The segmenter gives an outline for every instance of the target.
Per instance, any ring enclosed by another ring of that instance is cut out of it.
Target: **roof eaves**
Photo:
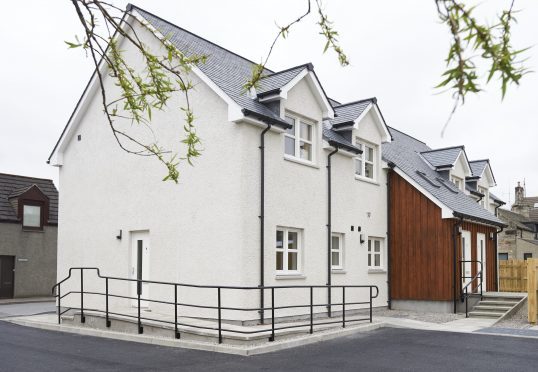
[[[499,222],[478,217],[454,211],[453,213],[454,217],[459,218],[460,218],[481,223],[494,226],[503,227],[508,227],[508,225],[502,222]]]
[[[242,111],[245,116],[252,116],[264,122],[266,122],[272,125],[276,125],[284,129],[289,129],[293,126],[286,122],[279,119],[273,118],[269,116],[265,115],[243,108]]]
[[[335,148],[341,148],[349,151],[356,154],[361,154],[364,152],[363,151],[354,146],[342,143],[332,140],[328,140],[329,145]]]

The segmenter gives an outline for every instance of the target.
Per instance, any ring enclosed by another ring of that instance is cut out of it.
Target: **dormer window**
[[[34,229],[43,229],[42,209],[42,205],[32,204],[28,204],[24,203],[23,206],[23,228]]]
[[[376,158],[376,147],[370,144],[361,141],[360,139],[356,138],[355,143],[356,147],[362,150],[362,154],[358,154],[358,155],[355,159],[355,174],[357,177],[366,178],[373,180],[375,180]]]
[[[314,146],[314,123],[304,119],[289,115],[286,115],[286,121],[293,126],[291,128],[287,129],[285,135],[285,155],[303,160],[309,162],[313,162]]]
[[[458,189],[463,191],[463,179],[460,178],[455,176],[451,176],[451,181]]]
[[[480,201],[480,205],[485,208],[487,208],[488,204],[488,199],[489,201],[488,195],[488,191],[486,188],[478,186],[478,192],[484,195]]]

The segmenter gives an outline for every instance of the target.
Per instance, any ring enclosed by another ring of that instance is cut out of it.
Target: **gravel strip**
[[[508,318],[506,318],[492,326],[498,328],[502,328],[523,329],[530,328],[532,325],[528,321],[528,312],[527,301],[526,301],[517,312]]]
[[[374,317],[377,316],[392,317],[399,318],[403,318],[427,322],[440,324],[456,320],[465,318],[465,314],[441,313],[420,312],[400,310],[374,309],[373,313]]]

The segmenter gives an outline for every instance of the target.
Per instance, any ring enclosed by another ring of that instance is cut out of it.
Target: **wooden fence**
[[[538,269],[538,259],[528,259],[527,262],[528,271],[527,269],[528,281],[528,319],[531,324],[536,324],[537,320],[538,312],[538,298],[537,293],[538,287],[538,283],[537,279],[538,277],[537,273]]]
[[[527,265],[526,261],[522,260],[501,260],[499,263],[499,291],[504,292],[527,292]]]

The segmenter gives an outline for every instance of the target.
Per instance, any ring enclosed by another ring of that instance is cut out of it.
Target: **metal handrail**
[[[475,260],[459,260],[460,264],[471,263],[476,263],[480,264],[480,269],[474,277],[464,276],[466,275],[461,275],[461,279],[472,278],[461,290],[461,302],[465,301],[465,308],[466,318],[468,318],[468,298],[470,295],[468,292],[468,288],[472,285],[475,280],[480,279],[478,286],[480,287],[480,297],[482,300],[483,294],[483,274],[482,276],[483,269],[483,265],[481,261]],[[464,271],[462,266],[461,273],[465,272]]]
[[[80,323],[85,323],[84,310],[105,313],[106,327],[111,327],[110,315],[118,315],[137,319],[138,325],[138,333],[143,334],[142,320],[158,322],[169,324],[174,324],[175,338],[180,339],[179,326],[218,331],[219,343],[222,343],[222,332],[245,334],[253,334],[267,332],[272,332],[269,341],[275,341],[275,331],[279,330],[305,327],[309,327],[309,332],[313,334],[314,326],[320,325],[341,323],[345,329],[346,323],[367,320],[372,321],[372,311],[373,299],[378,297],[379,293],[378,287],[374,285],[294,285],[272,286],[226,286],[202,285],[115,277],[101,275],[99,268],[95,267],[73,267],[69,269],[68,276],[52,287],[52,293],[58,301],[57,308],[58,324],[61,324],[61,315],[70,310],[80,310]],[[244,331],[222,328],[222,310],[252,312],[271,311],[271,327],[252,331]],[[321,288],[329,289],[338,288],[342,289],[342,303],[331,303],[332,306],[342,306],[342,320],[325,322],[314,322],[314,315],[313,308],[318,307],[325,307],[329,305],[324,303],[313,303],[313,290]],[[222,306],[222,290],[261,290],[264,294],[266,289],[271,291],[271,306],[257,307],[236,307]],[[178,322],[178,306],[216,310],[218,314],[217,319],[218,327],[209,327]],[[217,289],[217,306],[203,305],[178,302],[178,287]],[[275,327],[275,310],[290,309],[292,308],[310,308],[310,319],[309,324],[301,325],[291,325],[280,327]],[[310,300],[308,304],[275,306],[275,296],[278,289],[308,289],[310,293]],[[143,317],[140,312],[140,301],[173,305],[175,320],[173,321]],[[174,302],[162,300],[158,300],[141,297],[142,287],[144,283],[174,286]],[[109,297],[126,299],[137,300],[138,312],[137,316],[109,311]],[[137,282],[137,293],[136,297],[109,293],[109,280],[133,282]],[[105,292],[84,291],[84,271],[95,271],[98,278],[105,279]],[[369,317],[358,319],[345,319],[346,306],[353,305],[365,305],[369,304]],[[360,302],[346,302],[346,289],[360,289],[369,288],[369,300]],[[80,271],[80,290],[61,294],[61,285],[72,277],[73,271]],[[84,294],[105,296],[105,310],[84,307]],[[61,309],[61,300],[70,295],[80,295],[80,307],[70,307],[63,311]]]

